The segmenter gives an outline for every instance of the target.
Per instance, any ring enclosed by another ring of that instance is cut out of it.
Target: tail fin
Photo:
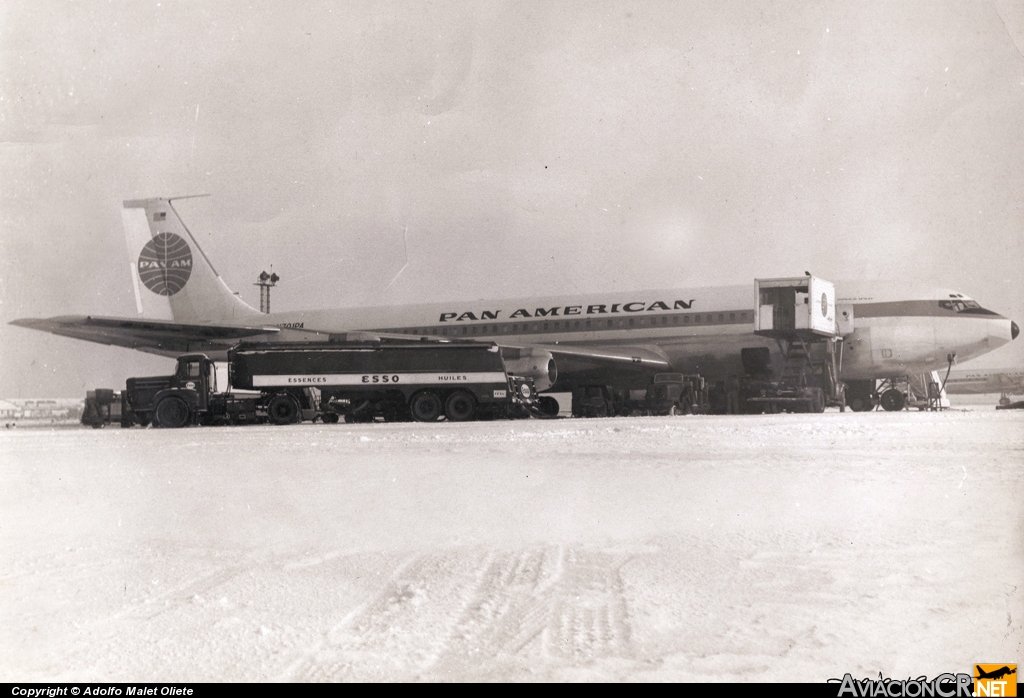
[[[171,197],[124,201],[123,218],[137,308],[140,315],[150,319],[172,320],[192,324],[234,324],[261,315],[258,311],[245,303],[231,291],[218,274],[172,205]]]

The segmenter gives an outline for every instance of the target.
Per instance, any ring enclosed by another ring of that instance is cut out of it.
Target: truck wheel
[[[337,424],[339,421],[339,415],[336,413],[330,412],[322,414],[322,419],[325,424]]]
[[[290,424],[298,421],[300,410],[299,406],[293,397],[285,393],[280,393],[275,395],[269,402],[267,410],[268,416],[273,423],[280,425]]]
[[[457,422],[470,420],[473,416],[476,410],[476,401],[473,395],[465,391],[459,390],[450,395],[445,404],[445,412],[449,421]]]
[[[825,411],[826,403],[824,392],[821,388],[813,388],[813,399],[811,407],[811,411],[815,413],[822,413]]]
[[[190,411],[188,405],[180,398],[173,396],[169,396],[162,399],[156,406],[154,412],[156,426],[164,428],[180,428],[186,426],[190,419]]]
[[[869,397],[866,397],[857,395],[848,398],[848,405],[853,412],[864,412],[872,410],[874,405]]]
[[[556,398],[549,396],[541,396],[538,400],[538,406],[542,414],[548,417],[557,417],[560,410],[560,406]]]
[[[436,394],[428,391],[423,391],[415,395],[410,404],[410,409],[413,417],[416,421],[425,422],[429,422],[436,421],[442,413],[442,407],[440,399]]]
[[[904,409],[906,402],[904,395],[898,389],[892,388],[882,393],[880,400],[881,405],[885,411],[900,411]]]

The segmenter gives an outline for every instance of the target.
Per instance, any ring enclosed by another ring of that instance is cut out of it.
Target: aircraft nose
[[[1011,321],[1011,339],[1016,339],[1019,333],[1019,328],[1016,323]]]

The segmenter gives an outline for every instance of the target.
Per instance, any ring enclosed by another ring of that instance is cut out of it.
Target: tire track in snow
[[[462,604],[460,591],[473,584],[474,569],[481,566],[479,551],[470,555],[448,552],[423,555],[408,560],[397,568],[379,593],[366,603],[356,608],[326,632],[323,644],[291,667],[283,677],[291,681],[396,680],[415,678],[424,667],[433,663],[457,617],[457,610]]]
[[[460,617],[447,641],[445,650],[431,669],[432,673],[464,672],[480,658],[516,654],[537,637],[548,624],[551,605],[545,592],[553,587],[561,573],[562,550],[552,547],[515,553],[506,551],[489,555],[489,563],[480,570],[476,586],[468,597]]]
[[[581,665],[607,658],[635,659],[629,616],[620,570],[633,555],[551,546],[545,548],[495,555],[490,566],[485,570],[449,640],[445,651],[426,677],[435,681],[453,677],[484,679],[511,679],[525,672],[534,673]]]
[[[290,667],[281,678],[292,681],[396,680],[499,677],[528,665],[536,668],[569,666],[607,658],[634,659],[629,614],[620,571],[632,555],[554,546],[515,551],[468,549],[440,551],[408,560],[397,568],[378,594],[345,616],[325,633],[324,642]]]
[[[632,558],[628,555],[572,550],[567,553],[564,573],[556,591],[550,620],[542,636],[544,652],[549,656],[570,660],[574,663],[604,657],[632,658],[629,614],[620,573],[621,567]]]

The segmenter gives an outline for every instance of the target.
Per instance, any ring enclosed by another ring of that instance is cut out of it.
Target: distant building
[[[15,420],[31,420],[62,421],[77,417],[81,413],[82,399],[59,398],[57,399],[20,399],[0,400],[0,419]]]

